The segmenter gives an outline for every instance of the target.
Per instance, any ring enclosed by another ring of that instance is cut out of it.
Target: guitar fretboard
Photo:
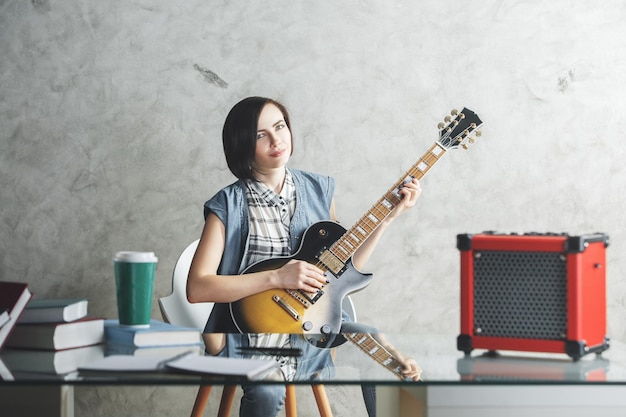
[[[396,375],[399,379],[404,379],[404,377],[401,373],[402,364],[370,334],[364,333],[343,333],[344,336],[377,362]]]
[[[372,234],[381,223],[401,201],[401,195],[398,193],[402,185],[413,178],[420,180],[443,155],[447,150],[437,142],[436,142],[368,211],[361,217],[359,221],[329,248],[330,252],[343,263],[347,262],[348,260],[368,237]]]

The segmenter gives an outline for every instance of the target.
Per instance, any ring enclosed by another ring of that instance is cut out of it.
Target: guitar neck
[[[400,379],[404,379],[404,377],[401,373],[402,364],[370,334],[366,333],[343,333],[344,336],[377,362],[390,371]]]
[[[412,177],[420,180],[441,157],[445,154],[446,150],[439,142],[436,142],[381,198],[360,218],[358,222],[330,247],[330,251],[343,263],[347,262],[361,245],[376,229],[381,223],[401,201],[400,189],[405,182],[410,181]]]

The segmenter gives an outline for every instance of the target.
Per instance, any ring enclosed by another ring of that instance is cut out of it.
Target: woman
[[[236,357],[240,347],[265,347],[298,348],[303,351],[302,357],[279,357],[282,377],[286,380],[328,377],[333,373],[329,349],[317,349],[297,335],[239,335],[228,311],[228,303],[273,288],[296,289],[314,293],[327,284],[324,272],[312,264],[303,261],[291,260],[279,269],[240,275],[248,265],[267,258],[293,254],[299,248],[299,240],[307,227],[320,220],[336,220],[333,202],[334,180],[330,177],[288,168],[287,164],[293,152],[293,141],[288,111],[280,102],[261,97],[249,97],[236,104],[227,115],[223,130],[223,145],[228,167],[239,180],[223,189],[205,203],[205,224],[199,244],[191,266],[187,287],[187,296],[190,302],[216,302],[205,329],[205,339],[208,353]],[[284,400],[284,386],[245,386],[240,411],[241,416],[272,416],[278,413]],[[402,201],[359,248],[351,259],[358,270],[363,267],[384,231],[393,219],[414,205],[421,191],[417,180],[412,180],[400,190]],[[405,376],[412,378],[419,377],[419,370],[413,359],[405,359],[398,353],[405,366]]]

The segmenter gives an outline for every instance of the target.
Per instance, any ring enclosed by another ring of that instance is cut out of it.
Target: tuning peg
[[[467,150],[468,148],[469,147],[465,144],[463,144],[461,145],[464,150]]]
[[[475,139],[474,137],[470,137],[468,140],[470,144],[471,144],[475,143]]]
[[[482,131],[478,130],[475,132],[476,137],[477,136],[478,137],[482,136]]]
[[[448,123],[451,121],[451,117],[449,116],[445,116],[444,120],[447,124]]]
[[[440,130],[444,128],[445,124],[442,122],[441,121],[438,125],[438,129],[440,129]]]
[[[456,116],[458,114],[458,110],[456,109],[452,109],[451,111],[451,115]]]

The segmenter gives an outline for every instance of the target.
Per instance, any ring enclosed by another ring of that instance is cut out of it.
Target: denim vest
[[[248,244],[249,224],[245,182],[239,180],[223,189],[204,204],[205,219],[211,211],[225,224],[225,249],[217,273],[223,275],[238,275],[246,268],[241,263]],[[333,178],[290,168],[296,188],[296,208],[290,224],[290,253],[295,253],[299,247],[303,233],[311,225],[319,221],[330,219],[330,208],[336,183]],[[247,344],[247,337],[241,337],[231,317],[228,304],[216,302],[206,325],[204,333],[229,333],[227,346],[223,355],[234,357],[239,355],[228,346],[241,346]],[[312,373],[327,368],[330,360],[329,349],[321,350],[313,347],[301,337],[291,336],[292,347],[302,348],[306,352],[313,349],[315,354],[306,354],[300,359],[296,378],[310,378]]]

